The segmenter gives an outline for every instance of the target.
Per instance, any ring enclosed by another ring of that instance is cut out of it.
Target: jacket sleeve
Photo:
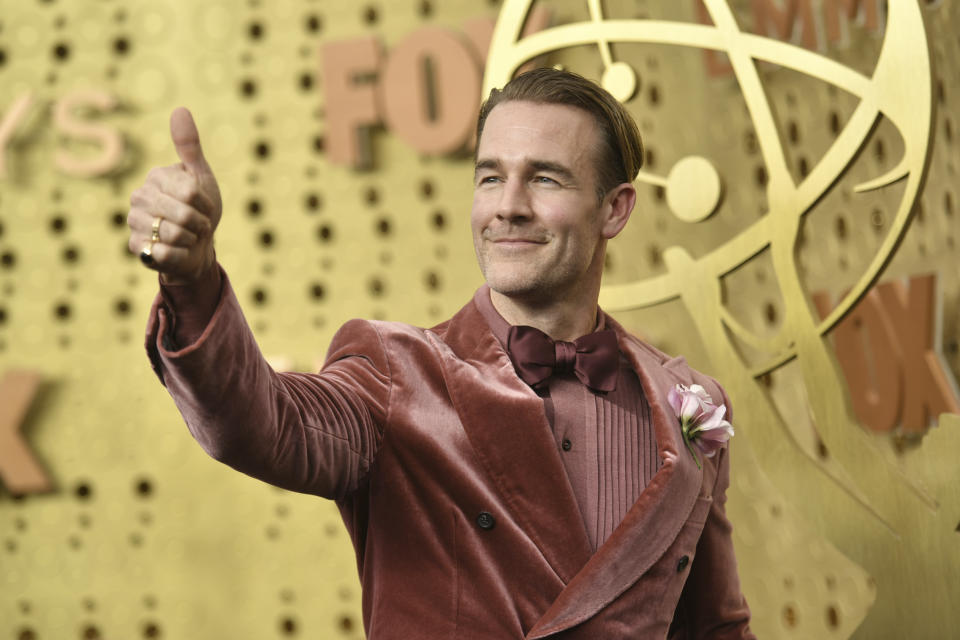
[[[711,507],[697,547],[690,574],[681,595],[670,636],[674,639],[697,640],[703,639],[718,640],[755,640],[755,635],[749,630],[750,612],[741,590],[732,539],[732,527],[725,510],[726,494],[730,481],[729,441],[708,464],[716,464],[717,471]],[[732,413],[729,400],[723,388],[711,378],[707,380],[719,391],[726,408],[726,415],[732,423]]]
[[[147,329],[146,348],[155,372],[173,398],[192,435],[211,456],[244,473],[286,489],[337,499],[348,495],[363,482],[378,451],[389,406],[391,382],[387,352],[375,324],[357,319],[344,325],[332,340],[326,364],[319,374],[275,373],[261,354],[225,274],[222,293],[212,318],[197,340],[182,348],[172,343],[168,335],[172,317],[161,296],[155,299]]]

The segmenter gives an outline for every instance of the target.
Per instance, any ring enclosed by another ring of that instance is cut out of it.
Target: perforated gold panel
[[[274,489],[214,463],[195,445],[143,356],[142,328],[157,282],[126,250],[126,201],[150,167],[176,162],[166,124],[172,107],[191,107],[225,200],[216,247],[265,353],[280,367],[315,369],[333,332],[349,317],[374,317],[431,326],[459,308],[481,281],[469,236],[472,162],[468,152],[436,157],[421,153],[387,125],[360,135],[370,162],[362,171],[331,160],[321,46],[373,36],[384,50],[372,80],[418,27],[445,27],[481,62],[475,21],[490,23],[508,3],[416,0],[362,2],[218,0],[197,3],[175,0],[0,0],[0,176],[0,373],[30,369],[43,377],[22,426],[23,439],[53,485],[49,493],[14,492],[8,471],[0,491],[0,636],[28,640],[72,638],[360,638],[359,591],[352,549],[332,504]],[[906,593],[851,552],[869,532],[798,506],[811,481],[803,467],[787,467],[774,483],[763,470],[766,451],[748,428],[736,455],[729,503],[743,582],[760,638],[948,638],[960,621],[945,584]],[[726,55],[660,44],[611,41],[611,59],[629,62],[637,75],[636,92],[627,101],[648,144],[645,171],[664,178],[684,156],[704,156],[717,169],[725,191],[715,214],[696,226],[673,216],[668,186],[640,183],[636,217],[609,251],[607,283],[621,286],[668,272],[665,249],[678,244],[700,257],[769,213],[769,169],[761,156],[760,137],[734,77],[722,72]],[[960,375],[960,269],[957,257],[957,108],[960,103],[960,10],[954,2],[919,2],[932,57],[934,118],[929,167],[912,223],[882,280],[936,272],[943,318],[936,331],[948,369]],[[805,287],[837,297],[856,283],[890,228],[905,187],[901,183],[853,198],[852,187],[895,167],[905,145],[895,127],[881,120],[869,133],[857,167],[803,221],[798,252]],[[808,175],[854,114],[860,98],[769,63],[758,64],[792,177]],[[887,457],[936,499],[937,521],[960,526],[957,471],[949,453],[958,447],[958,419],[946,417],[922,440],[886,434],[875,437]],[[724,301],[735,319],[759,334],[776,332],[787,312],[768,251],[723,277]],[[728,381],[697,319],[678,301],[616,314],[655,344]],[[781,417],[812,456],[826,457],[813,429],[796,361],[762,377]],[[862,15],[833,40],[822,25],[820,54],[868,76],[877,63],[884,29],[871,29]],[[694,2],[615,1],[601,4],[605,19],[701,22]],[[601,79],[605,52],[593,42],[550,52],[543,60]],[[903,607],[928,612],[924,632],[869,622],[892,591]],[[552,27],[591,19],[590,2],[537,2],[549,11]],[[958,557],[940,535],[922,557],[931,565]],[[743,29],[754,30],[754,2],[729,2]],[[759,400],[745,391],[732,398],[741,420]],[[108,153],[117,131],[124,142],[118,154]],[[96,124],[99,135],[75,128],[76,122]],[[824,8],[826,2],[772,4]]]

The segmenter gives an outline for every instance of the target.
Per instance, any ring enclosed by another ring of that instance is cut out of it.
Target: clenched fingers
[[[151,238],[149,233],[145,235],[138,233],[132,233],[127,246],[133,254],[140,254],[146,247],[150,246],[152,262],[149,266],[161,272],[176,273],[188,267],[192,266],[191,253],[189,249],[161,243],[151,243]]]
[[[131,196],[131,211],[135,210],[142,211],[150,216],[159,215],[173,222],[199,236],[208,236],[212,231],[213,226],[211,221],[208,217],[191,205],[175,198],[163,192],[148,184],[136,189]]]
[[[159,208],[152,213],[148,213],[141,209],[135,208],[128,213],[128,225],[132,231],[150,238],[156,223],[158,234],[158,242],[169,245],[187,248],[194,246],[199,238],[198,234],[193,232],[174,216],[174,212],[166,212]]]
[[[180,165],[154,168],[149,171],[144,187],[152,186],[161,192],[180,202],[187,204],[209,217],[218,215],[217,207],[205,191],[199,179]]]

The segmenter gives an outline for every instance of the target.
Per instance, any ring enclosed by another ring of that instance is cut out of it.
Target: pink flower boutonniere
[[[711,457],[735,434],[732,425],[724,419],[726,409],[724,405],[717,406],[701,385],[694,384],[689,387],[677,383],[668,393],[668,401],[680,422],[683,438],[687,447],[693,455],[698,467],[702,468],[693,444],[707,457]]]

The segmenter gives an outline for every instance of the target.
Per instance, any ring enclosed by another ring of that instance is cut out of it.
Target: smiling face
[[[573,106],[516,101],[499,103],[488,115],[478,146],[471,223],[478,263],[490,288],[498,294],[530,304],[540,304],[559,299],[596,298],[602,271],[606,240],[614,236],[625,224],[629,209],[624,216],[614,201],[624,187],[634,195],[629,184],[613,189],[598,203],[596,184],[596,159],[599,129],[590,114]]]

